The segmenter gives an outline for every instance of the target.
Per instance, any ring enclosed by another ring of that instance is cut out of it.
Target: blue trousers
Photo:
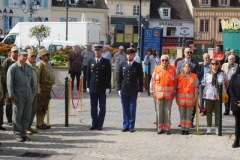
[[[123,128],[130,129],[134,129],[135,123],[136,111],[137,99],[137,95],[131,96],[123,94],[121,94],[121,99],[123,111]]]
[[[92,126],[95,127],[103,127],[104,119],[105,119],[106,109],[106,94],[104,93],[90,93],[91,110]],[[98,110],[98,102],[99,104],[99,113]]]

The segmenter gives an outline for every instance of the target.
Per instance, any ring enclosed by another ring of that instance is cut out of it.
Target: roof
[[[240,0],[230,0],[230,7],[237,8],[235,7],[240,7]],[[195,8],[202,7],[200,8],[204,7],[200,5],[199,0],[191,0],[193,7]],[[211,7],[217,7],[222,8],[222,6],[219,6],[219,4],[218,0],[212,0],[211,5]],[[205,6],[208,7],[210,6]]]
[[[150,3],[150,18],[155,18],[160,19],[160,16],[158,10],[161,7],[167,7],[171,8],[171,19],[193,19],[187,5],[185,1],[181,0],[151,0]]]
[[[80,8],[94,8],[103,9],[107,9],[107,7],[105,1],[106,0],[94,0],[95,2],[95,4],[87,4],[87,1],[85,0],[79,0],[78,4],[77,2],[76,4],[74,0],[69,0],[74,3],[69,3],[69,7]],[[54,6],[65,7],[64,0],[60,1],[60,2],[56,0],[52,0],[52,6]]]

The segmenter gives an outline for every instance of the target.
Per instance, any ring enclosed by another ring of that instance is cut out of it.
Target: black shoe
[[[44,130],[49,129],[46,125],[42,124],[43,125],[36,125],[36,128],[39,129],[40,129]]]
[[[103,128],[102,127],[98,127],[97,130],[103,130]]]
[[[235,140],[233,144],[232,143],[232,148],[236,148],[239,147],[239,140]]]
[[[224,112],[223,115],[229,115],[229,112]]]
[[[128,128],[124,128],[123,130],[122,128],[122,132],[126,132],[130,130]]]
[[[181,135],[184,135],[185,134],[185,130],[181,130]]]
[[[179,124],[178,127],[181,127],[181,124]]]
[[[7,129],[1,126],[0,129],[0,130],[5,131]]]
[[[162,130],[160,131],[158,131],[157,134],[163,134],[165,132]]]
[[[99,128],[96,127],[90,127],[90,130],[95,130]]]
[[[44,127],[45,125],[46,129],[50,129],[52,127],[46,124],[43,124]]]
[[[136,131],[133,129],[128,130],[132,133]]]
[[[166,135],[170,135],[171,134],[169,130],[165,131]]]
[[[31,141],[31,139],[29,137],[25,136],[21,138],[25,141]]]
[[[189,131],[185,131],[185,135],[189,135]]]

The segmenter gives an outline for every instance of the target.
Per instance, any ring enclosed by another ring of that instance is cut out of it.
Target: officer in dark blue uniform
[[[143,69],[141,64],[134,61],[135,51],[136,50],[132,48],[128,48],[127,51],[127,62],[123,62],[120,66],[119,71],[118,90],[119,94],[121,97],[122,106],[123,110],[123,128],[122,132],[131,131],[129,132],[134,132],[135,120],[136,112],[137,98],[143,91]]]
[[[95,58],[93,58],[88,61],[87,72],[87,91],[88,91],[90,95],[91,111],[92,122],[92,126],[89,130],[102,130],[103,125],[106,111],[106,94],[109,94],[111,90],[111,67],[110,62],[109,60],[102,57],[102,46],[95,46]],[[98,111],[98,102],[99,104],[99,114]]]

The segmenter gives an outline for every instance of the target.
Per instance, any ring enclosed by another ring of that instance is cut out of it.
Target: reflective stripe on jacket
[[[178,81],[177,88],[177,101],[179,106],[195,106],[194,97],[195,99],[195,87],[196,89],[195,83],[197,76],[196,74],[192,73],[188,76],[190,77],[186,79],[182,73],[178,75],[177,80]]]
[[[173,98],[172,93],[173,95],[174,89],[175,71],[175,67],[171,65],[169,65],[166,70],[162,68],[160,67],[162,66],[156,66],[155,69],[155,75],[154,80],[155,78],[154,89],[155,95],[157,99],[161,99],[166,98],[164,99],[172,100]]]

